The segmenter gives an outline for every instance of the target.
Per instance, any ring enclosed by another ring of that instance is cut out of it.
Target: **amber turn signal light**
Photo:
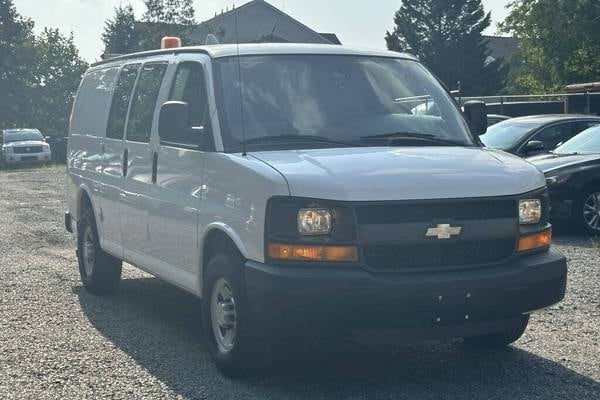
[[[289,261],[307,261],[330,262],[358,262],[358,249],[353,246],[315,246],[293,245],[270,243],[268,247],[269,256],[274,259]]]
[[[519,240],[519,244],[518,248],[519,252],[529,251],[550,246],[552,239],[552,229],[549,229],[542,232],[530,235],[522,236]]]

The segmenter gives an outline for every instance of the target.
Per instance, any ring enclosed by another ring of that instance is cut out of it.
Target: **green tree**
[[[35,75],[36,79],[33,101],[34,105],[29,118],[30,124],[48,133],[56,133],[63,134],[67,132],[69,116],[74,95],[77,89],[82,76],[89,65],[81,58],[73,40],[73,35],[64,36],[56,29],[46,29],[35,39],[35,47],[37,58]]]
[[[600,0],[514,0],[509,5],[510,13],[501,26],[502,30],[520,39],[520,52],[515,59],[513,71],[510,78],[510,87],[513,91],[541,93],[553,91],[562,91],[565,84],[600,80]]]
[[[195,24],[195,13],[192,0],[144,0],[147,9],[142,20],[146,22],[162,23],[166,24],[183,25],[190,25]]]
[[[15,8],[12,0],[0,0],[0,127],[14,127],[21,123],[31,110],[31,91],[34,84],[34,76],[35,54],[34,47],[33,22],[29,19],[22,17]]]
[[[138,41],[135,28],[136,22],[133,7],[130,5],[115,7],[115,15],[112,19],[108,19],[105,23],[104,31],[102,35],[102,40],[105,45],[105,51],[109,53],[124,54],[133,52],[138,49]]]
[[[491,14],[484,12],[481,0],[404,0],[401,7],[395,14],[394,21],[396,26],[393,32],[387,32],[386,39],[388,49],[415,54],[426,65],[450,88],[455,88],[460,80],[462,92],[467,95],[493,95],[503,90],[508,69],[503,65],[503,60],[493,60],[482,32],[491,24]]]
[[[143,16],[141,23],[136,24],[136,31],[139,38],[139,49],[144,50],[157,49],[160,45],[161,39],[166,36],[176,36],[181,38],[183,43],[189,43],[193,27],[196,22],[194,16],[195,11],[192,4],[192,0],[145,0],[145,4],[147,9]]]

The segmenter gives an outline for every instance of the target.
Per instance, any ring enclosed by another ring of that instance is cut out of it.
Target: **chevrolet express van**
[[[411,55],[327,45],[251,44],[177,48],[128,55],[94,64],[85,74],[74,103],[69,141],[67,229],[76,234],[80,276],[88,291],[99,296],[116,290],[124,261],[204,299],[199,313],[210,352],[218,367],[226,374],[237,375],[251,369],[270,335],[305,329],[314,337],[330,329],[338,331],[396,328],[400,338],[410,340],[461,338],[478,345],[501,346],[514,342],[525,332],[529,314],[559,302],[565,294],[566,259],[551,248],[551,228],[548,222],[548,197],[544,175],[527,162],[504,152],[483,148],[478,139],[487,126],[485,106],[481,103],[468,103],[463,114],[435,77]]]

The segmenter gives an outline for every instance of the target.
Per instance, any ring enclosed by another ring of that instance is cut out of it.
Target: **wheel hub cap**
[[[235,300],[229,283],[224,279],[220,279],[215,283],[211,297],[211,321],[213,333],[218,347],[222,353],[226,353],[234,347],[237,330],[237,321]]]
[[[95,249],[93,237],[93,234],[89,226],[84,233],[84,237],[82,249],[83,254],[82,255],[83,263],[85,272],[87,276],[90,276],[93,272],[95,261]]]
[[[600,192],[596,192],[589,195],[587,199],[585,200],[583,214],[585,222],[592,230],[600,231]]]

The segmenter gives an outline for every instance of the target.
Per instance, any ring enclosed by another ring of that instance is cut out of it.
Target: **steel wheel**
[[[235,301],[231,287],[225,279],[221,278],[215,284],[212,291],[210,307],[211,323],[214,337],[220,352],[226,354],[234,347],[237,334],[236,313],[236,308]]]
[[[583,215],[584,221],[589,229],[593,231],[600,232],[600,192],[591,192],[584,201],[583,208]]]
[[[91,227],[89,226],[85,228],[84,235],[83,234],[82,259],[85,272],[88,277],[92,275],[94,270],[95,262],[96,259],[95,248],[94,234]]]

